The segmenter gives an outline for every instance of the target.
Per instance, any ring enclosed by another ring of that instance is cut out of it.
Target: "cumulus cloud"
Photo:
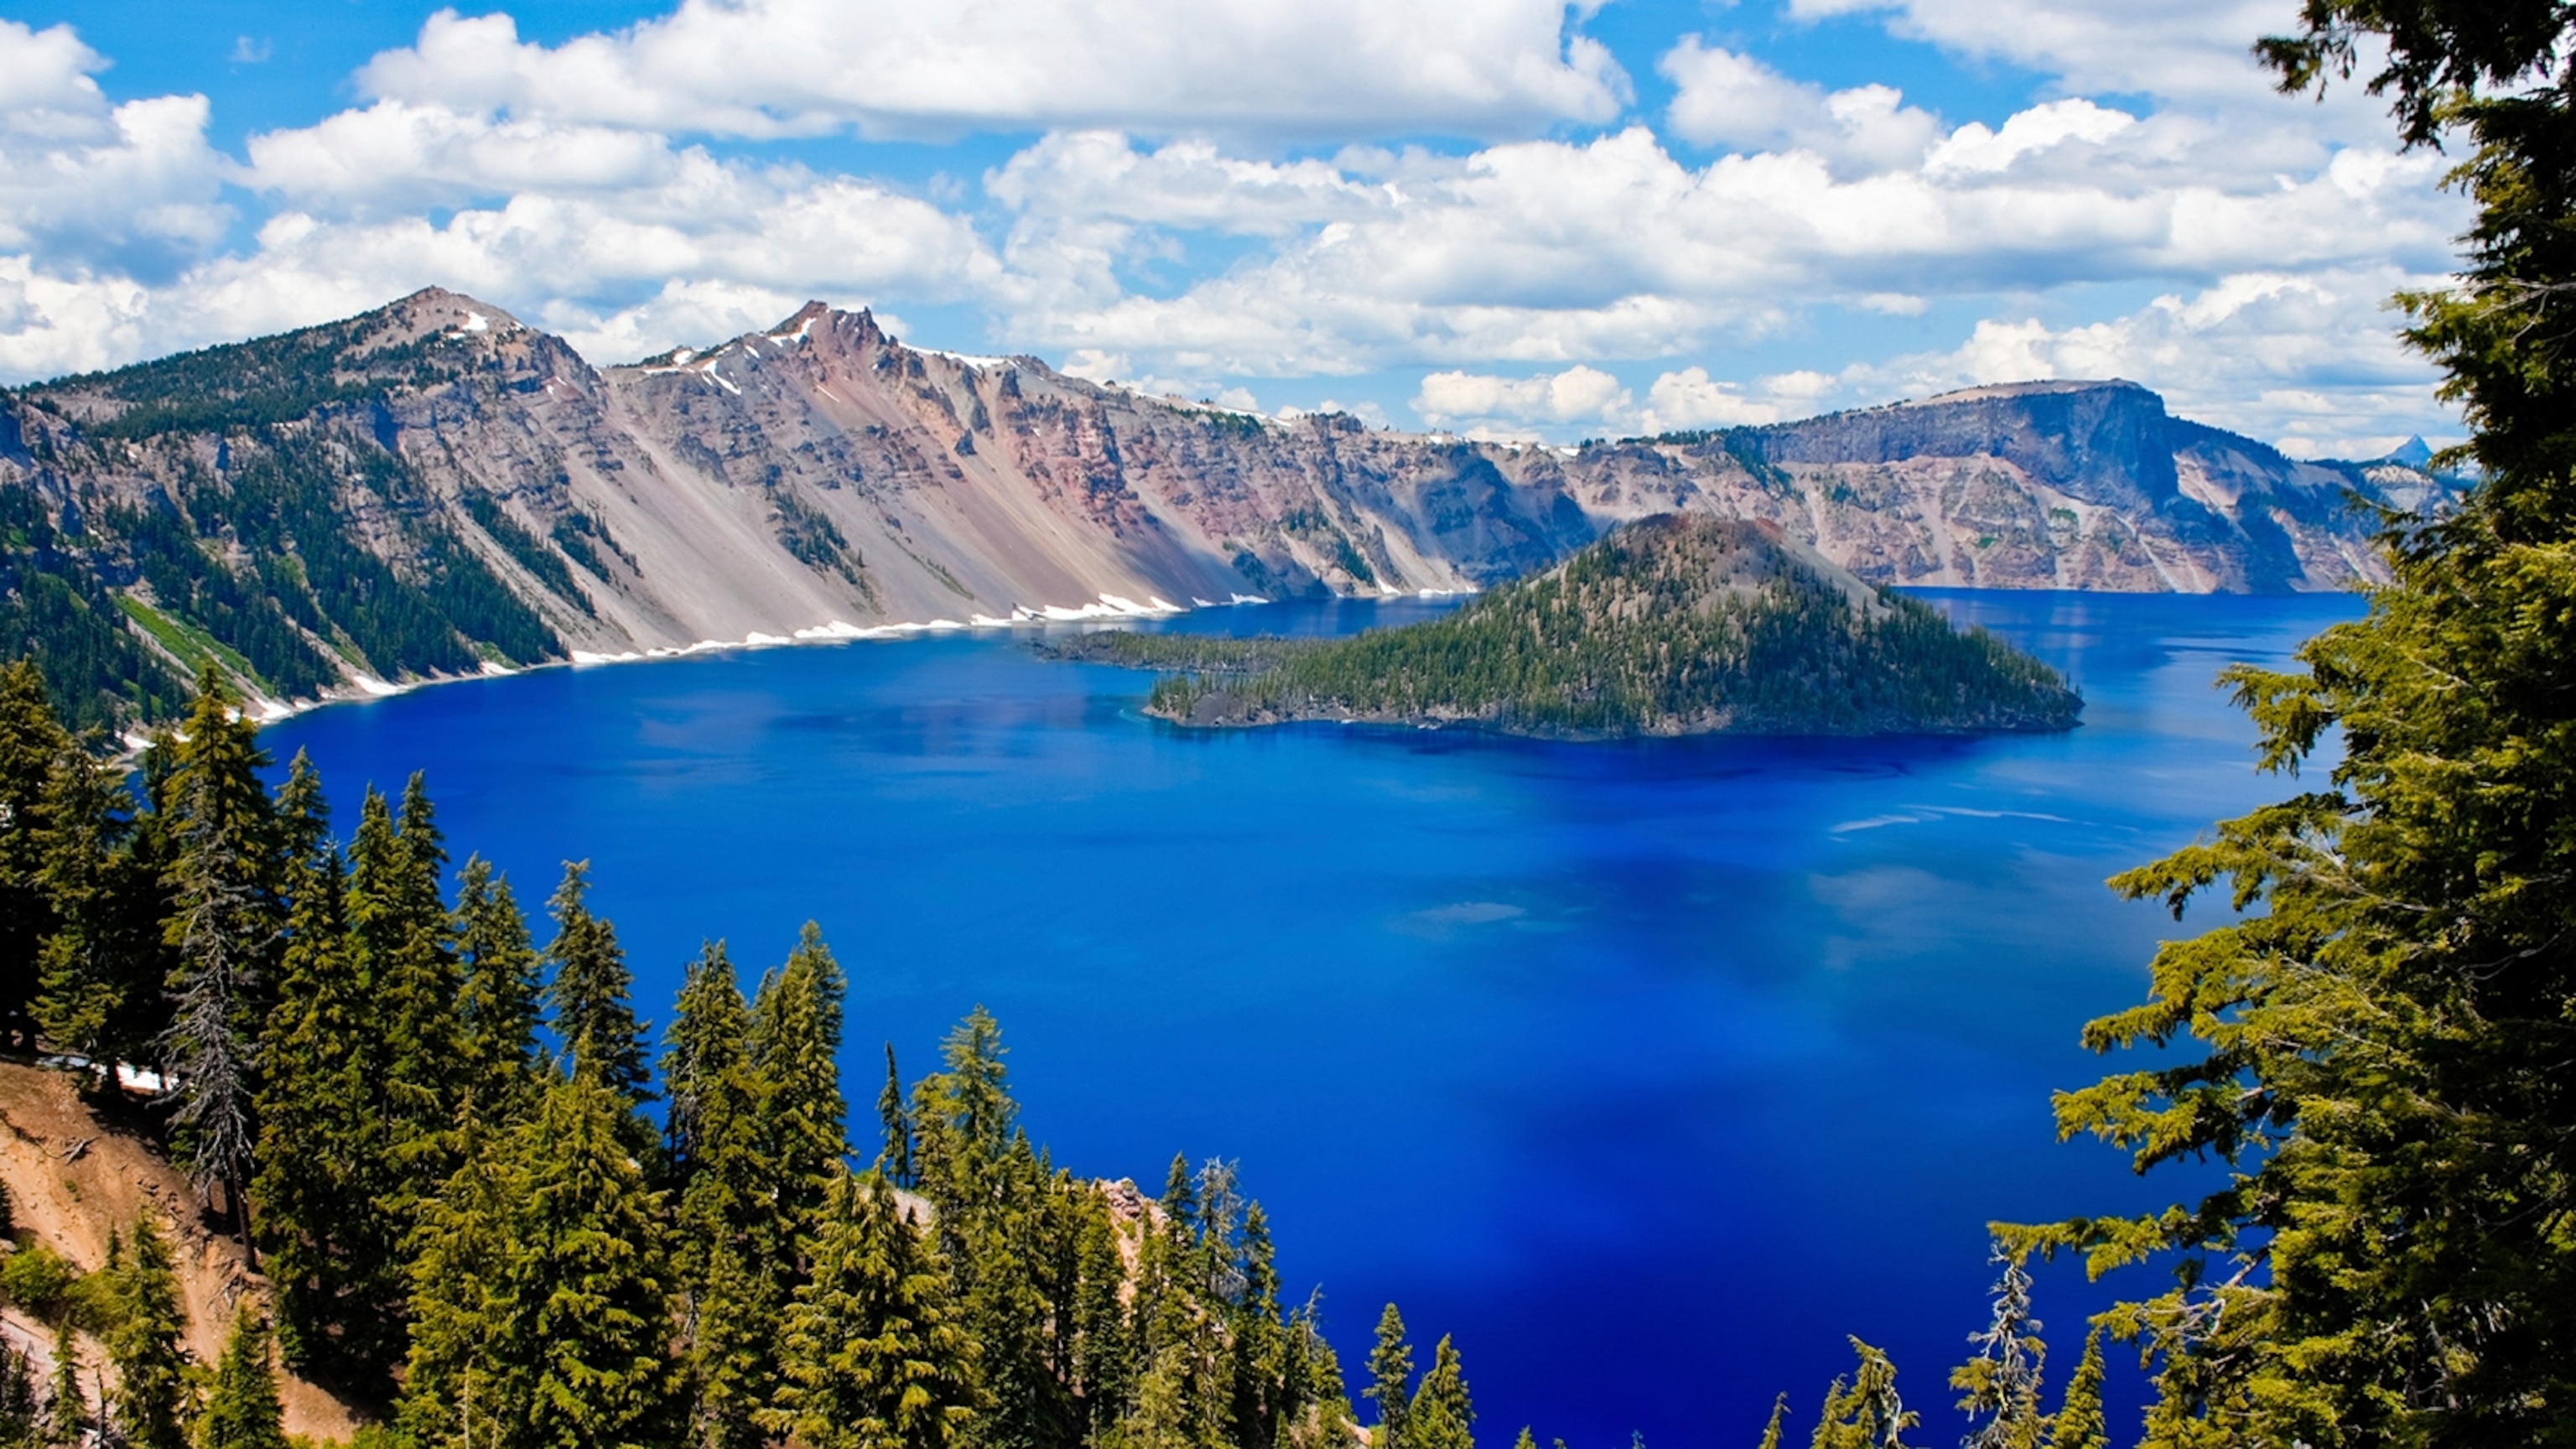
[[[1607,421],[1627,414],[1631,394],[1610,374],[1582,364],[1559,372],[1518,378],[1454,371],[1435,372],[1424,377],[1411,406],[1432,427],[1488,432],[1535,424],[1561,425],[1586,421]]]
[[[2230,41],[2288,21],[2203,0],[2179,0],[2193,20],[2066,0],[2130,37],[2125,51],[2009,1],[2010,26],[1959,0],[1887,0],[1893,25],[1959,51],[2054,69],[2066,90],[1996,121],[1948,125],[1885,85],[1828,90],[1691,35],[1658,61],[1675,94],[1661,127],[1530,135],[1619,115],[1625,79],[1576,29],[1590,11],[1523,0],[1268,3],[1116,0],[1117,26],[1022,0],[999,12],[799,0],[690,0],[666,18],[552,47],[523,42],[507,17],[442,14],[360,73],[356,107],[249,139],[238,161],[209,149],[202,97],[108,102],[92,78],[107,62],[70,31],[0,23],[0,376],[22,378],[343,315],[432,282],[476,292],[612,361],[763,325],[803,300],[964,306],[986,316],[998,344],[1062,358],[1076,373],[1219,398],[1249,379],[1427,370],[1413,405],[1437,426],[1556,435],[1734,425],[2008,375],[2130,375],[2190,400],[2187,410],[2306,446],[2360,433],[2358,418],[2425,417],[2427,368],[2394,348],[2378,299],[2401,281],[2438,280],[2466,210],[2436,187],[2440,158],[2396,154],[2370,104],[2298,105],[2270,96]],[[1024,126],[1044,132],[966,190],[922,194],[711,139]],[[1810,370],[1731,379],[1724,361],[1755,343],[1794,348],[1821,313],[1985,317],[1944,351],[1851,360],[1868,341],[1814,343]],[[1423,133],[1519,135],[1471,149],[1361,143]],[[2163,298],[2105,321],[2084,297]],[[1327,156],[1280,149],[1292,138],[1355,141]],[[245,243],[227,201],[266,213]],[[1796,0],[1812,16],[1862,0]]]
[[[2398,340],[2386,299],[2397,287],[2434,282],[2376,267],[2316,274],[2251,273],[2229,277],[2195,293],[2164,295],[2136,312],[2107,321],[2050,328],[2033,319],[1988,321],[1951,354],[1893,361],[1872,370],[1883,380],[1912,390],[1937,377],[1959,386],[1968,378],[2125,376],[2159,390],[2182,415],[2249,433],[2301,456],[2377,457],[2413,432],[2439,437],[2456,432],[2456,414],[2433,398],[2426,363]]]
[[[91,77],[108,63],[63,24],[39,31],[14,21],[0,20],[0,253],[43,254],[66,266],[156,275],[220,238],[232,215],[219,201],[220,158],[207,144],[208,103],[203,96],[166,96],[110,105]]]
[[[2006,60],[2050,76],[2067,92],[2146,94],[2186,99],[2261,96],[2271,83],[2250,56],[2253,37],[2293,31],[2298,7],[2287,0],[2170,0],[2144,5],[2128,0],[1789,0],[1789,13],[1805,20],[1873,11],[1891,16],[1895,31],[1975,57]]]
[[[1919,162],[1939,130],[1937,119],[1919,108],[1903,106],[1900,92],[1880,84],[1828,93],[1820,86],[1790,80],[1752,57],[1705,45],[1698,36],[1687,36],[1658,62],[1658,71],[1677,86],[1666,116],[1669,130],[1688,141],[1746,152],[1803,150],[1867,172]]]
[[[522,41],[510,16],[433,15],[412,46],[378,55],[357,77],[366,94],[407,103],[662,131],[754,137],[813,134],[849,127],[875,137],[1108,125],[1144,131],[1345,138],[1420,131],[1473,135],[1525,134],[1561,121],[1600,123],[1616,116],[1628,96],[1627,79],[1602,45],[1573,31],[1571,18],[1590,11],[1551,0],[1315,0],[1287,7],[1260,0],[1112,0],[1092,5],[1016,0],[962,7],[873,0],[685,0],[673,15],[550,47]]]
[[[1338,182],[1310,169],[1293,191],[1316,223],[1288,232],[1271,252],[1167,297],[1143,296],[1115,284],[1115,246],[1103,246],[1084,285],[1032,290],[1010,310],[1013,329],[1045,346],[1151,357],[1187,354],[1192,366],[1239,374],[1347,372],[1418,361],[1453,367],[1513,360],[1555,365],[1658,356],[1775,335],[1796,324],[1795,302],[1909,315],[1938,297],[2039,293],[2057,285],[2158,279],[2190,287],[2240,273],[2391,265],[2408,274],[2434,274],[2447,263],[2460,205],[2437,190],[2437,159],[2291,140],[2244,143],[2193,117],[2126,113],[2074,99],[2040,104],[1993,128],[1971,123],[1941,137],[1915,168],[1840,178],[1822,157],[1802,152],[1726,155],[1693,167],[1641,127],[1583,142],[1517,142],[1461,156],[1345,155]],[[1096,185],[1049,191],[1058,169],[1033,167],[1014,175],[1009,201],[1059,223],[1119,220]],[[1153,169],[1154,156],[1092,137],[1084,177]]]

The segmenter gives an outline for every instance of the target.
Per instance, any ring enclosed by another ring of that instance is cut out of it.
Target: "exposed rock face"
[[[595,370],[560,341],[469,298],[432,289],[344,324],[26,390],[0,400],[0,489],[29,489],[107,594],[157,607],[229,647],[225,623],[155,597],[129,537],[133,517],[179,515],[207,555],[257,589],[262,547],[314,548],[239,521],[240,482],[271,455],[327,460],[338,527],[441,609],[476,656],[520,662],[565,650],[621,653],[827,626],[1006,618],[1019,610],[1269,596],[1481,587],[1550,564],[1624,521],[1669,510],[1763,519],[1871,582],[2178,591],[2326,589],[2376,575],[2365,519],[2344,508],[2345,490],[2412,506],[2440,487],[2412,467],[2298,464],[2253,441],[2168,417],[2158,397],[2128,383],[2007,386],[1772,427],[1573,449],[1465,443],[1368,429],[1338,414],[1282,422],[1084,383],[1027,358],[968,359],[901,346],[868,316],[810,305],[777,327],[712,349]],[[284,612],[348,676],[454,672],[439,651],[372,646],[324,601]],[[437,600],[468,595],[479,567],[543,623],[538,632]]]

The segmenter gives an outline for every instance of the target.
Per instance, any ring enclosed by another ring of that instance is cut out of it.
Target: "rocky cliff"
[[[1028,358],[967,358],[902,346],[868,316],[811,305],[771,330],[606,370],[485,303],[434,289],[343,323],[24,389],[0,398],[0,632],[45,649],[79,715],[155,713],[183,668],[213,662],[275,700],[559,658],[637,654],[731,641],[1183,607],[1260,595],[1475,589],[1552,563],[1621,522],[1668,510],[1764,519],[1871,582],[2188,591],[2323,589],[2374,576],[2367,519],[2346,509],[2347,492],[2412,507],[2440,487],[2413,467],[2298,464],[2255,442],[2168,417],[2156,396],[2126,383],[2008,386],[1772,427],[1564,449],[1475,443],[1371,430],[1340,414],[1282,421],[1085,383]]]

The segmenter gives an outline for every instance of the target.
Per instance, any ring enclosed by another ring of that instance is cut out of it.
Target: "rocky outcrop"
[[[1262,596],[1476,589],[1549,565],[1626,520],[1672,511],[1764,520],[1870,582],[1988,587],[2206,591],[2330,589],[2378,574],[2352,494],[2403,507],[2438,499],[2442,485],[2409,465],[2306,465],[2249,440],[2170,417],[2155,394],[2122,382],[2002,386],[1769,427],[1566,449],[1467,442],[1369,429],[1342,414],[1273,419],[1082,382],[1030,358],[971,358],[905,347],[866,314],[809,306],[770,330],[621,367],[593,368],[562,342],[474,299],[433,289],[341,324],[23,390],[0,401],[0,486],[53,531],[0,565],[12,577],[78,567],[92,614],[124,610],[133,640],[167,662],[221,660],[273,696],[316,692],[315,669],[356,684],[581,653],[616,655],[814,631],[1148,609]],[[406,633],[364,615],[399,593]]]

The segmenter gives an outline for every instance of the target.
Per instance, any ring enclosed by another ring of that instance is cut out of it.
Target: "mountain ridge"
[[[1375,431],[1344,414],[1268,418],[1071,378],[1030,357],[978,358],[905,346],[867,313],[810,303],[773,327],[604,369],[499,308],[436,287],[340,322],[21,388],[0,397],[0,631],[62,655],[55,693],[92,723],[167,713],[178,673],[212,662],[268,703],[371,692],[407,679],[891,627],[1149,612],[1253,596],[1471,591],[1549,566],[1624,522],[1668,511],[1762,520],[1871,583],[2194,591],[2324,589],[2380,578],[2369,519],[2346,508],[2345,491],[2400,509],[2438,503],[2447,485],[2403,464],[2300,464],[2257,442],[2169,416],[2157,395],[2130,383],[2011,384],[1795,422],[1562,449]]]

